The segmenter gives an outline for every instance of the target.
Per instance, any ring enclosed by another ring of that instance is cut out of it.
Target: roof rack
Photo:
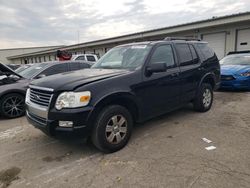
[[[244,51],[234,51],[228,52],[227,56],[228,55],[237,54],[246,53],[250,53],[250,50],[246,50]]]
[[[176,40],[192,41],[201,41],[201,39],[194,38],[184,37],[167,37],[163,40],[171,41]]]

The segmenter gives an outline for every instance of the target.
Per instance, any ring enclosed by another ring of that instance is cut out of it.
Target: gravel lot
[[[191,105],[185,108],[157,118],[135,127],[133,136],[127,147],[116,153],[106,155],[101,153],[91,146],[80,140],[73,140],[59,141],[48,137],[38,130],[29,125],[24,117],[13,120],[0,119],[0,187],[56,187],[60,188],[77,187],[154,187],[190,187],[199,188],[210,187],[227,188],[250,187],[250,93],[238,92],[216,92],[213,108],[208,113],[199,113],[192,111]],[[206,151],[205,147],[215,145],[215,150]],[[209,144],[203,141],[203,137],[213,141]]]

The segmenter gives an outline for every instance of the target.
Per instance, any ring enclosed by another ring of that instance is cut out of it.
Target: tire
[[[205,112],[209,110],[210,110],[211,107],[213,102],[213,90],[211,85],[207,83],[203,83],[200,87],[197,93],[197,95],[193,103],[194,105],[194,109],[197,111],[201,112]]]
[[[3,117],[11,119],[11,118],[15,118],[23,116],[25,113],[25,100],[24,96],[16,93],[12,93],[10,94],[4,95],[0,101],[0,110],[1,114]]]
[[[112,105],[106,107],[98,114],[94,124],[94,126],[91,138],[92,142],[96,148],[97,148],[103,152],[108,153],[110,153],[115,152],[123,148],[128,142],[131,136],[133,125],[133,121],[132,116],[128,110],[122,106],[118,105]]]

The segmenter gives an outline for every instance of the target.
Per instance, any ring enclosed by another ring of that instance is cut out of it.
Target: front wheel
[[[94,124],[94,127],[91,138],[93,143],[97,148],[106,153],[109,153],[114,152],[119,150],[125,146],[129,140],[132,132],[133,122],[132,116],[128,110],[122,106],[118,105],[112,105],[104,108],[98,115],[96,120]]]
[[[9,118],[16,118],[24,115],[25,113],[25,101],[24,96],[21,95],[16,93],[12,93],[4,96],[3,97],[0,102],[0,105],[1,113],[4,117]]]
[[[193,104],[194,104],[194,108],[195,110],[200,112],[204,112],[208,111],[211,107],[213,102],[213,90],[211,85],[206,83],[203,83],[200,87],[196,97]]]

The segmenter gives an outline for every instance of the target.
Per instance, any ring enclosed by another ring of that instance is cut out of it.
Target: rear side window
[[[207,43],[202,43],[197,45],[201,51],[202,54],[205,58],[206,59],[212,58],[215,54],[213,50],[209,47]]]
[[[75,71],[80,69],[80,67],[79,63],[76,63],[73,62],[69,63],[70,72],[71,71]]]
[[[92,62],[96,61],[94,56],[87,55],[87,57],[86,55],[87,61],[92,61]]]
[[[171,45],[163,45],[158,47],[157,47],[152,56],[151,57],[150,64],[160,63],[164,63],[168,66],[166,67],[174,67],[175,65],[174,57],[173,55],[173,51]]]
[[[189,65],[193,64],[193,60],[192,56],[191,51],[188,44],[176,44],[176,49],[179,57],[179,61],[181,66]]]
[[[89,68],[92,66],[86,63],[79,63],[80,67],[80,69]]]
[[[60,63],[62,64],[57,64],[50,67],[45,70],[41,73],[40,74],[40,75],[44,74],[44,75],[48,76],[61,73],[69,71],[68,70],[68,64],[66,63]]]
[[[191,52],[193,60],[193,63],[196,64],[200,61],[199,60],[196,52],[193,46],[194,45],[189,45]]]

